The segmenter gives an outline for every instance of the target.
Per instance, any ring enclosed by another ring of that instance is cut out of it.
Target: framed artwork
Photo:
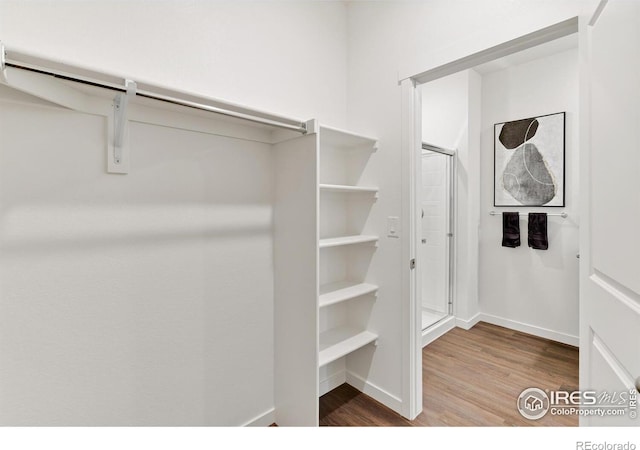
[[[565,112],[494,124],[494,206],[534,206],[565,207]]]

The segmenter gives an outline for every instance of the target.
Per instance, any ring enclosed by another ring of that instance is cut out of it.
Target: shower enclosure
[[[421,226],[422,236],[418,255],[421,261],[421,280],[422,328],[424,332],[453,314],[453,238],[454,206],[455,152],[428,144],[422,144],[422,173]]]

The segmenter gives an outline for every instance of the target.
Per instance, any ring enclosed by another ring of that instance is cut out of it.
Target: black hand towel
[[[528,218],[528,246],[534,249],[545,250],[548,250],[547,221],[547,213],[529,213]]]
[[[519,213],[517,212],[502,212],[503,226],[503,233],[502,246],[514,248],[519,247],[521,243],[520,240]]]

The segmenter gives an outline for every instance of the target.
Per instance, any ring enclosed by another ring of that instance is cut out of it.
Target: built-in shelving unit
[[[349,281],[338,281],[320,286],[319,307],[321,308],[359,297],[369,294],[373,294],[377,292],[378,286],[373,284]]]
[[[320,125],[309,123],[309,134],[273,144],[275,165],[278,175],[275,182],[274,247],[275,275],[274,279],[275,419],[279,425],[316,426],[319,420],[319,396],[347,381],[349,372],[358,380],[367,379],[367,372],[377,348],[378,334],[368,326],[377,300],[378,286],[369,271],[379,241],[378,230],[371,228],[369,218],[380,194],[376,178],[367,178],[371,171],[365,169],[376,148],[376,139]]]
[[[356,134],[349,131],[343,130],[336,128],[324,126],[321,126],[321,138],[322,140],[321,145],[337,147],[344,149],[351,149],[355,147],[366,146],[373,150],[377,150],[377,139],[372,137]]]
[[[323,332],[320,336],[319,368],[324,366],[360,348],[377,340],[377,334],[364,330],[360,330],[346,326],[341,326]]]
[[[319,138],[319,186],[320,197],[319,210],[319,238],[318,242],[320,270],[318,309],[319,325],[319,346],[318,361],[320,396],[345,381],[350,370],[359,375],[367,370],[361,364],[371,358],[376,348],[370,345],[378,340],[378,334],[368,329],[368,318],[375,302],[378,286],[368,278],[368,269],[379,239],[376,232],[367,228],[368,218],[379,193],[375,180],[363,178],[367,164],[377,145],[376,139],[333,128],[321,126]],[[351,359],[357,352],[359,357]]]

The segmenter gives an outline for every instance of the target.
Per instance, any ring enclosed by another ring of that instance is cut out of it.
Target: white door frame
[[[421,84],[438,79],[541,44],[579,32],[579,24],[591,17],[575,16],[568,19],[488,48],[451,61],[400,80],[402,103],[402,141],[401,145],[402,159],[402,208],[401,229],[408,230],[407,237],[402,243],[403,265],[407,264],[402,276],[403,288],[402,292],[403,344],[403,376],[402,391],[403,403],[402,412],[404,416],[412,420],[422,411],[422,352],[420,303],[417,294],[420,290],[420,277],[416,276],[416,271],[410,268],[411,262],[415,260],[420,236],[419,217],[417,213],[420,204],[419,165],[422,144],[421,97],[417,87]]]

